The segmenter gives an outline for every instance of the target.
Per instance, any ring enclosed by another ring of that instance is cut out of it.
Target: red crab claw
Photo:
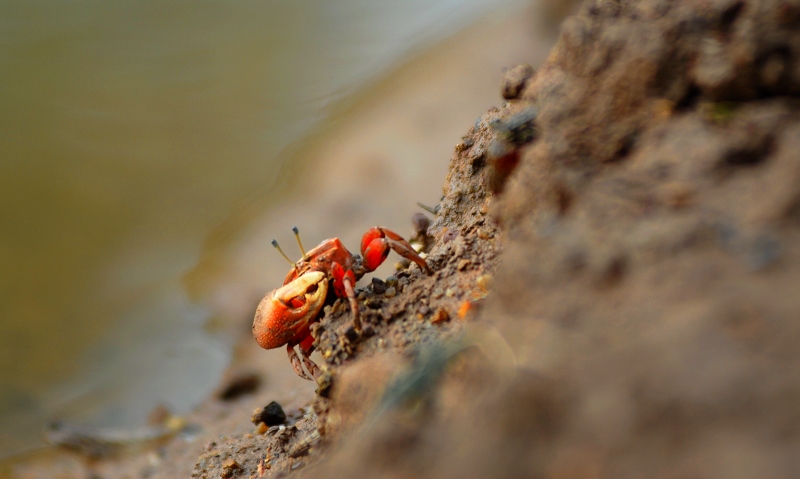
[[[267,350],[288,344],[290,348],[304,340],[310,323],[316,316],[322,307],[327,294],[328,283],[324,273],[316,271],[309,271],[265,296],[260,303],[255,314],[252,331],[255,338],[259,345]]]
[[[390,249],[404,257],[414,262],[424,271],[428,274],[432,274],[432,271],[423,258],[419,256],[407,241],[395,232],[381,227],[373,227],[366,232],[362,237],[361,246],[364,267],[369,271],[374,271],[379,265],[383,263],[388,255]]]

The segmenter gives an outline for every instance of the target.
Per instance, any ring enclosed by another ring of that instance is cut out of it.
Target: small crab
[[[373,271],[387,258],[390,249],[415,263],[429,275],[433,271],[404,238],[392,231],[381,227],[370,228],[363,236],[361,242],[361,256],[351,254],[337,238],[328,239],[306,253],[302,246],[296,226],[294,232],[303,257],[295,263],[285,278],[283,286],[267,294],[258,305],[252,327],[253,335],[260,346],[268,350],[285,345],[293,369],[300,377],[311,380],[319,375],[320,369],[309,357],[314,350],[314,338],[311,333],[311,326],[320,316],[323,306],[329,299],[329,283],[333,284],[333,292],[336,297],[349,300],[355,331],[360,332],[361,328],[358,305],[354,289],[356,283],[365,273]],[[274,239],[272,243],[291,264]],[[302,362],[295,350],[295,346],[299,346]],[[302,364],[307,369],[310,376],[304,370]]]

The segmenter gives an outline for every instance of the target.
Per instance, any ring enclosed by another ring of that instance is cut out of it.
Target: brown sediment
[[[316,397],[288,414],[286,424],[212,440],[195,456],[193,476],[302,477],[792,477],[800,468],[800,355],[798,351],[800,298],[800,148],[800,29],[800,4],[794,2],[641,0],[629,2],[591,1],[565,23],[557,47],[507,104],[484,113],[455,147],[436,214],[427,226],[430,277],[414,265],[357,290],[365,328],[353,335],[348,306],[341,302],[328,307],[314,331],[324,370]],[[489,151],[497,140],[520,156],[515,168],[496,175]],[[502,137],[521,115],[532,118],[534,134],[522,141]]]

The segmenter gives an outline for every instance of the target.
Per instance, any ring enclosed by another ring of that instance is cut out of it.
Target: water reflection
[[[412,50],[443,36],[497,3],[486,0],[385,1],[363,0],[328,2],[321,0],[210,2],[88,0],[77,2],[0,0],[0,222],[0,406],[0,456],[37,445],[41,422],[56,415],[73,420],[105,424],[138,422],[159,401],[179,412],[191,407],[209,391],[228,358],[226,339],[209,334],[203,327],[209,315],[188,302],[178,281],[193,266],[207,233],[243,204],[257,197],[265,208],[269,197],[292,187],[282,171],[279,152],[326,116],[326,108]]]

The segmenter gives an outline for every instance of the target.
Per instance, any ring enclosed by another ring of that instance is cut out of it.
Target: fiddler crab
[[[354,289],[357,280],[367,273],[375,270],[388,256],[390,249],[415,263],[428,274],[432,274],[430,267],[405,239],[393,231],[380,227],[372,227],[361,238],[361,256],[351,254],[337,238],[328,239],[306,253],[300,240],[298,229],[294,226],[293,230],[303,257],[294,264],[283,252],[275,239],[271,243],[292,266],[286,277],[282,287],[268,293],[261,301],[256,310],[252,330],[257,343],[265,349],[272,349],[285,345],[293,369],[298,376],[311,380],[320,374],[320,369],[309,357],[314,350],[314,338],[311,333],[311,325],[319,319],[323,306],[329,301],[329,286],[332,282],[335,297],[348,300],[351,310],[353,325],[356,332],[361,332],[358,303]],[[295,350],[295,346],[299,346],[301,359]]]

